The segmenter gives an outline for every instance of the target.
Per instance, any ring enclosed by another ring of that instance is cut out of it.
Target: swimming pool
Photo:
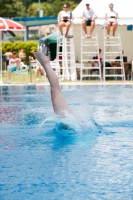
[[[0,146],[0,200],[22,200],[20,199],[37,200],[82,200],[125,199],[133,199],[133,121],[133,86],[108,86],[62,86],[61,89],[69,105],[79,117],[76,121],[70,117],[66,120],[70,127],[68,130],[61,125],[67,122],[54,115],[50,97],[49,86],[4,86],[0,88]]]

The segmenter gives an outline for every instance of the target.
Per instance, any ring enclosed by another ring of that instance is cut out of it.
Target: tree
[[[4,0],[0,0],[1,9],[0,14],[1,12],[1,17],[7,17],[11,18],[12,17],[16,17],[29,16],[29,17],[33,16],[37,16],[38,4],[38,0]],[[45,10],[44,11],[44,16],[54,16],[58,15],[59,11],[63,10],[62,9],[62,7],[63,3],[62,0],[40,0],[41,5],[41,9]],[[69,6],[69,10],[72,10],[76,7],[79,2],[80,4],[80,0],[68,0],[65,2],[68,2]]]
[[[23,0],[23,3],[27,10],[29,7],[33,2],[33,0]],[[36,1],[37,3],[37,0]]]
[[[27,13],[28,11],[28,16],[32,17],[37,16],[38,6],[34,4],[33,4],[28,8]]]
[[[16,0],[4,0],[4,3],[3,0],[0,0],[1,9],[0,13],[1,17],[10,17],[8,18],[19,16],[24,16],[26,14],[26,10],[24,5],[23,5],[22,1]]]
[[[54,0],[53,3],[46,3],[46,2],[41,4],[41,8],[42,7],[44,11],[44,15],[47,16],[57,16],[60,11],[62,10],[63,2],[60,0]],[[71,11],[79,4],[75,4],[74,1],[70,0],[72,1],[68,1],[69,9]]]

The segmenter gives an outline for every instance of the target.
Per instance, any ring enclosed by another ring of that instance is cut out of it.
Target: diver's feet
[[[36,58],[40,63],[43,67],[44,65],[49,63],[50,62],[49,57],[48,57],[43,54],[44,53],[38,50],[37,51],[33,53]]]

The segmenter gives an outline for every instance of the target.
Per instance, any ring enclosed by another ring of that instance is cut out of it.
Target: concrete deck
[[[78,86],[81,85],[133,85],[133,81],[129,80],[131,81],[124,81],[126,82],[122,81],[107,81],[103,82],[97,81],[85,81],[79,82],[81,81],[74,82],[70,81],[72,82],[65,81],[67,82],[59,82],[60,85],[75,85],[73,86],[78,85]],[[26,86],[33,85],[49,85],[49,82],[34,82],[30,83],[13,83],[9,84],[5,83],[0,83],[0,86],[19,86],[28,85]]]

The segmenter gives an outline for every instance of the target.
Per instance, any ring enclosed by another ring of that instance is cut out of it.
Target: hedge
[[[33,56],[33,53],[32,52],[36,51],[38,48],[38,42],[30,41],[26,41],[28,42],[13,42],[15,43],[9,42],[2,42],[2,54],[5,54],[8,49],[10,49],[10,51],[16,51],[17,53],[17,57],[19,53],[22,48],[25,50],[26,56],[25,64],[29,64],[29,56]]]

